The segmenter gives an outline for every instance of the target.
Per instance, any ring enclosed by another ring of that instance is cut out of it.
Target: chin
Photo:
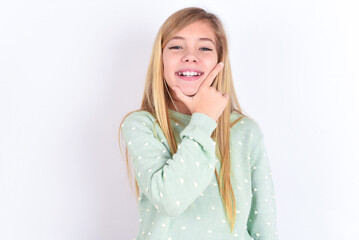
[[[185,89],[182,90],[185,95],[191,97],[195,95],[198,91],[198,89],[192,89],[194,88],[190,89],[187,90]]]
[[[195,92],[191,91],[191,92],[184,93],[185,95],[189,97],[194,97],[192,96],[196,95],[197,92]]]

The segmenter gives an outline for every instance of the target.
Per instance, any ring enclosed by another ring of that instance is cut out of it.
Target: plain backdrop
[[[126,113],[139,108],[142,99],[145,77],[153,42],[158,29],[168,16],[183,7],[198,6],[216,14],[222,19],[228,35],[235,88],[242,108],[259,123],[263,134],[273,174],[278,214],[278,231],[280,240],[357,239],[359,235],[359,195],[358,191],[359,175],[359,31],[359,9],[356,1],[342,0],[286,0],[176,1],[62,0],[46,1],[35,0],[31,1],[1,1],[0,6],[0,233],[0,240],[99,240],[134,239],[139,227],[136,199],[127,178],[124,160],[121,156],[118,143],[119,124]]]

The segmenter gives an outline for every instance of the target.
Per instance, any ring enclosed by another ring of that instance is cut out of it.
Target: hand
[[[207,115],[216,121],[217,121],[220,116],[223,112],[228,102],[229,98],[229,94],[222,94],[222,92],[218,91],[213,87],[211,85],[217,75],[222,69],[224,65],[221,61],[214,68],[208,75],[202,83],[199,88],[199,89],[195,95],[191,97],[185,96],[179,87],[174,87],[172,88],[178,98],[185,104],[192,114],[196,112],[202,113]]]

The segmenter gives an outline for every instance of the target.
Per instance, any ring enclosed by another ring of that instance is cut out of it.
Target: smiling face
[[[169,89],[172,97],[178,101],[171,87],[178,86],[186,96],[192,96],[196,94],[201,84],[210,72],[211,72],[218,62],[215,38],[215,33],[207,21],[197,21],[185,27],[176,33],[167,43],[163,50],[163,55],[164,77],[170,88]]]

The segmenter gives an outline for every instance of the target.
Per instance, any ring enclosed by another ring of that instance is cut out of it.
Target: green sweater
[[[263,135],[257,123],[248,117],[244,117],[233,126],[230,131],[231,175],[231,182],[236,201],[236,217],[233,232],[230,231],[221,198],[215,174],[215,167],[220,174],[220,162],[215,153],[215,143],[210,136],[217,126],[217,122],[207,115],[202,113],[195,113],[188,115],[169,109],[170,122],[178,144],[177,154],[172,155],[167,141],[157,123],[155,126],[157,138],[153,131],[155,119],[149,112],[143,111],[131,113],[124,121],[122,126],[122,134],[128,149],[140,191],[140,196],[138,200],[139,220],[139,232],[135,240],[147,239],[152,240],[222,240],[231,239],[248,240],[252,239],[265,240],[277,240],[276,208],[272,175],[263,140]],[[231,115],[231,122],[242,116],[234,111]]]

